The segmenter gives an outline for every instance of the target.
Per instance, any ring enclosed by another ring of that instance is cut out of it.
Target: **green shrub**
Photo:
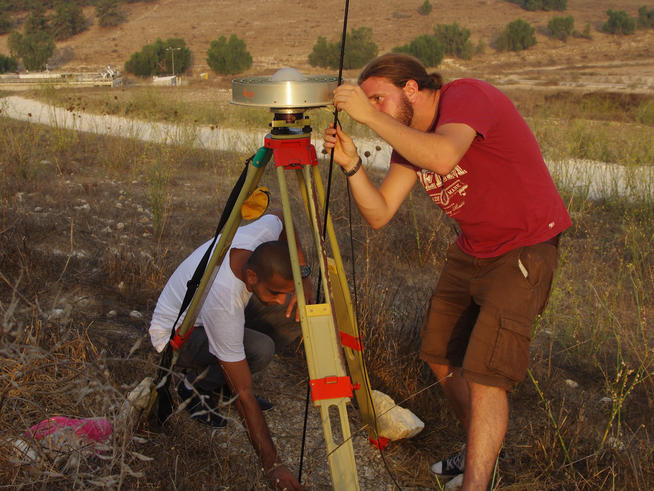
[[[638,27],[644,29],[650,28],[654,28],[654,9],[649,9],[645,6],[643,6],[638,9]]]
[[[568,16],[566,17],[553,17],[548,23],[547,28],[551,35],[551,36],[564,42],[566,42],[569,36],[573,33],[574,25],[574,20],[572,16]]]
[[[134,75],[142,77],[146,77],[154,75],[169,75],[174,71],[172,66],[174,61],[175,74],[183,73],[190,67],[191,54],[190,50],[186,47],[184,39],[178,38],[170,38],[164,41],[158,38],[154,43],[142,47],[141,51],[133,53],[130,58],[125,64],[125,71]]]
[[[31,70],[42,70],[55,49],[55,44],[51,35],[45,32],[37,32],[23,35],[17,32],[9,34],[8,44],[13,58],[21,59],[26,69]]]
[[[252,58],[246,47],[246,43],[235,35],[233,33],[228,40],[223,35],[217,40],[213,40],[207,53],[207,62],[210,68],[217,74],[234,74],[242,72],[250,68],[252,64]]]
[[[605,12],[609,18],[603,26],[603,31],[612,34],[621,34],[625,35],[632,34],[635,32],[636,21],[634,19],[629,17],[625,11],[615,11],[610,9]]]
[[[436,25],[434,32],[435,38],[442,44],[445,54],[458,57],[464,59],[470,59],[474,51],[474,47],[469,39],[470,35],[470,30],[466,28],[460,28],[456,22],[450,25],[442,24]]]
[[[360,28],[351,30],[346,36],[346,48],[343,63],[343,68],[348,69],[354,69],[363,67],[366,63],[374,58],[378,52],[378,47],[372,40],[372,29],[367,27]],[[341,42],[331,43],[321,36],[317,41],[309,55],[308,60],[311,65],[336,69],[339,65],[341,46]]]
[[[126,13],[120,8],[119,0],[99,0],[96,5],[95,9],[95,13],[98,23],[102,27],[114,27],[124,22],[127,17]]]
[[[432,6],[429,0],[424,0],[424,2],[418,9],[418,13],[421,15],[425,16],[430,14],[432,10]]]
[[[54,13],[50,20],[50,30],[55,40],[62,40],[67,39],[87,29],[87,20],[84,16],[81,5],[71,0],[67,0],[56,4]]]
[[[534,35],[535,29],[526,21],[522,19],[516,19],[516,20],[508,24],[498,37],[495,42],[497,49],[501,51],[507,50],[520,51],[528,48],[536,44],[536,39]]]
[[[45,14],[45,8],[42,4],[37,4],[27,17],[24,24],[23,29],[23,33],[27,35],[32,34],[36,32],[49,32],[49,25],[48,20]]]
[[[444,50],[443,46],[434,36],[428,35],[423,35],[414,39],[408,44],[393,48],[392,52],[399,52],[411,55],[419,59],[426,67],[437,67],[441,62],[444,55]]]
[[[565,11],[567,8],[567,0],[510,0],[511,2],[520,5],[524,9],[530,11],[535,11],[539,10],[550,11],[556,10],[557,11]]]
[[[8,33],[11,29],[13,25],[13,22],[7,11],[0,11],[0,35]]]
[[[0,53],[0,73],[15,72],[17,71],[17,62],[14,58],[5,56]]]

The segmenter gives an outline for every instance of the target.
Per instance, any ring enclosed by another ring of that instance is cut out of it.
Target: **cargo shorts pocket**
[[[528,367],[530,356],[529,346],[530,344],[530,327],[525,325],[524,321],[519,321],[505,317],[501,317],[494,346],[492,350],[488,364],[488,368],[492,372],[500,374],[509,379],[515,382],[519,382],[524,379]]]

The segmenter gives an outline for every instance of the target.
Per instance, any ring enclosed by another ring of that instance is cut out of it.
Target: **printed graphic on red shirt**
[[[467,194],[468,186],[462,177],[466,175],[467,171],[458,165],[446,176],[443,177],[431,171],[424,169],[417,170],[418,178],[432,199],[448,216],[452,217],[456,216],[465,205],[465,198]]]

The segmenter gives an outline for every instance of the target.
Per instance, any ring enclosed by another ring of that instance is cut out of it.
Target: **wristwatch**
[[[306,265],[300,265],[300,269],[301,277],[302,279],[306,278],[311,275],[311,270],[310,266],[305,264]]]

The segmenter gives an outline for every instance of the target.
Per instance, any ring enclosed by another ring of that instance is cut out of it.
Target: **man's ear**
[[[257,284],[259,280],[258,281],[258,276],[256,272],[252,269],[248,268],[245,269],[246,279],[246,285],[249,286],[253,286]]]
[[[419,90],[418,84],[415,80],[411,79],[406,82],[406,83],[402,89],[407,97],[411,103],[414,103]]]

